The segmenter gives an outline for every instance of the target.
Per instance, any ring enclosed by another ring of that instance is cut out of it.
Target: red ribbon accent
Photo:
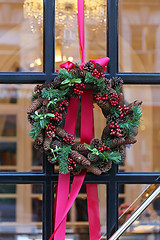
[[[60,173],[59,174],[58,185],[56,199],[55,208],[56,206],[55,219],[55,227],[56,231],[52,235],[49,240],[51,240],[55,234],[54,240],[55,239],[56,240],[62,239],[65,239],[66,219],[66,215],[63,219],[63,221],[61,221],[64,212],[68,201],[69,190],[70,178],[70,173],[64,175]],[[78,113],[78,109],[79,99],[77,98],[71,98],[70,101],[67,112],[66,118],[65,125],[64,129],[69,133],[73,135],[75,134],[76,125]],[[62,223],[58,229],[59,223],[60,221]]]
[[[61,64],[60,67],[60,68],[64,68],[69,69],[75,68],[75,64],[69,61],[66,62]]]

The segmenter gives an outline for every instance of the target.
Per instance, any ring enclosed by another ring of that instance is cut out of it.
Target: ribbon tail
[[[59,222],[60,222],[61,216],[62,216],[65,209],[65,207],[67,204],[69,191],[70,179],[70,173],[64,175],[64,174],[59,173],[58,185],[57,196],[56,210],[55,223],[55,228],[56,230]],[[54,240],[60,240],[58,239],[64,240],[65,238],[66,220],[66,218],[64,218],[61,224],[61,226],[57,231],[55,235]]]
[[[86,185],[87,193],[87,198],[88,212],[89,228],[90,240],[96,240],[100,239],[101,235],[100,232],[100,226],[99,207],[98,192],[98,188],[96,184],[88,184]],[[90,142],[94,136],[94,130],[93,111],[93,103],[91,95],[92,95],[92,91],[84,91],[84,93],[81,100],[81,143],[85,143],[90,144]]]
[[[88,212],[89,224],[89,228],[90,240],[99,240],[101,238],[100,225],[99,208],[98,191],[98,185],[96,184],[88,184],[86,185],[87,193],[87,198]]]

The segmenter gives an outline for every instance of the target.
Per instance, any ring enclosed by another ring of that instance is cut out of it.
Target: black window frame
[[[95,176],[91,174],[87,174],[85,178],[84,184],[105,184],[107,187],[107,210],[106,214],[107,230],[107,239],[117,230],[118,226],[118,184],[145,184],[160,183],[159,177],[160,173],[156,172],[147,173],[137,172],[126,172],[124,173],[118,172],[118,166],[113,165],[111,170],[107,173],[100,176]],[[55,0],[44,0],[44,21],[43,25],[44,29],[43,34],[43,63],[44,65],[43,72],[34,73],[28,72],[21,73],[1,72],[0,75],[0,84],[38,84],[52,81],[56,75],[54,67],[55,45],[55,24],[54,20],[55,6]],[[17,172],[13,173],[0,173],[0,184],[4,183],[7,184],[32,184],[36,183],[43,184],[43,240],[48,240],[53,231],[53,219],[54,213],[53,196],[54,186],[58,181],[58,174],[53,172],[53,169],[47,159],[44,153],[43,160],[43,173],[21,173]],[[109,78],[117,76],[122,78],[124,80],[124,84],[130,84],[135,85],[139,84],[143,85],[150,84],[160,84],[160,73],[123,73],[118,71],[118,2],[121,0],[107,0],[107,51],[106,55],[111,58],[108,68],[108,73],[105,75]],[[73,177],[71,177],[72,182]]]

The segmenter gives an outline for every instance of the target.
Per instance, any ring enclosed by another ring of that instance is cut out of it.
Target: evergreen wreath
[[[126,145],[135,143],[141,116],[142,116],[141,103],[139,100],[126,105],[124,103],[124,97],[122,89],[123,82],[121,78],[116,78],[108,79],[106,78],[101,65],[88,62],[84,65],[82,69],[77,65],[67,62],[71,65],[70,69],[60,69],[56,78],[51,82],[36,86],[33,93],[32,102],[27,112],[29,121],[32,125],[30,136],[35,139],[34,143],[34,147],[47,153],[47,155],[49,162],[59,164],[59,171],[63,174],[70,172],[75,175],[80,173],[84,169],[94,174],[99,175],[103,172],[107,172],[111,168],[112,162],[117,164],[125,159],[125,149]],[[106,119],[106,125],[102,133],[101,139],[95,138],[92,139],[90,145],[85,144],[75,143],[75,138],[64,130],[64,122],[70,97],[79,98],[85,90],[92,90],[92,94],[93,102],[97,104],[101,109],[103,114]]]

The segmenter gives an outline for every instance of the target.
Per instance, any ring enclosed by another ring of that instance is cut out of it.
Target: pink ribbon
[[[79,32],[80,48],[81,50],[82,64],[85,60],[85,45],[84,30],[84,0],[78,0],[77,4],[78,6],[78,24]]]
[[[101,238],[100,229],[100,224],[99,209],[98,190],[97,184],[86,184],[87,194],[88,215],[89,225],[89,230],[90,240],[98,240]],[[90,141],[93,139],[94,135],[94,127],[93,114],[93,110],[92,91],[84,91],[84,92],[81,99],[81,143],[85,143],[90,144]]]
[[[69,198],[68,197],[69,191],[70,175],[69,173],[65,175],[59,173],[59,177],[58,184],[56,202],[55,225],[54,232],[49,240],[55,239],[56,240],[65,240],[66,218],[67,214],[76,198],[79,192],[85,178],[86,172],[79,175],[74,177]],[[87,196],[88,212],[89,224],[90,240],[97,240],[101,238],[100,231],[99,204],[98,199],[98,193],[97,184],[90,185],[86,184],[87,192]],[[94,136],[93,111],[93,104],[92,102],[91,91],[84,91],[81,101],[81,143],[85,142],[89,144],[91,140]],[[75,99],[71,98],[67,113],[65,124],[65,130],[69,133],[73,135],[75,134],[76,123],[77,119],[79,99]],[[79,36],[82,61],[80,68],[83,68],[85,59],[85,52],[84,29],[84,0],[78,0],[78,16]],[[105,71],[105,67],[110,60],[107,56],[102,58],[90,60],[93,64],[99,63]],[[69,61],[60,65],[61,68],[70,69],[75,68],[75,64]]]
[[[60,67],[60,68],[64,68],[69,69],[75,68],[75,64],[69,61],[66,62],[61,64]]]

